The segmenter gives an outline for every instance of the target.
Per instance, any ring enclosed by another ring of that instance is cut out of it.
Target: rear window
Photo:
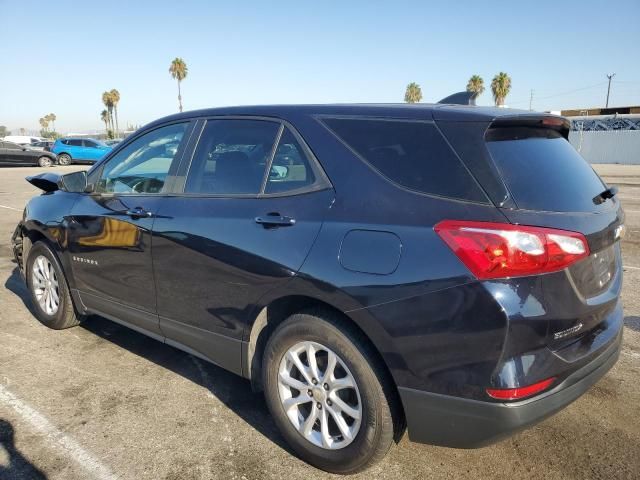
[[[525,127],[504,127],[489,130],[486,137],[488,149],[498,169],[518,208],[530,210],[565,212],[595,212],[601,207],[594,205],[593,198],[602,192],[606,187],[591,167],[559,132],[549,129]]]
[[[371,119],[356,119],[326,118],[322,121],[340,138],[377,171],[392,181],[406,188],[423,193],[470,201],[488,203],[487,197],[433,124],[425,122]]]

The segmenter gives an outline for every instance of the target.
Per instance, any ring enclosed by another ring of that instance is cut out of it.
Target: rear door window
[[[306,155],[304,150],[291,131],[286,127],[280,139],[280,140],[273,159],[265,189],[265,194],[286,192],[297,190],[311,186],[316,182],[316,175]]]
[[[184,192],[217,195],[255,195],[260,194],[268,161],[270,157],[281,125],[273,121],[228,119],[230,120],[208,120],[202,133],[191,164]]]
[[[424,122],[378,119],[326,118],[321,120],[347,145],[376,170],[391,181],[404,187],[418,192],[457,199],[477,202],[488,203],[486,196],[470,173],[451,149],[433,123]]]
[[[498,169],[518,208],[530,210],[568,212],[595,212],[605,207],[594,203],[593,198],[600,194],[606,187],[592,168],[560,133],[551,129],[513,126],[490,129],[486,137],[488,149]]]

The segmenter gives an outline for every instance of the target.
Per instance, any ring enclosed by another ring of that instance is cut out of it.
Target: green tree
[[[102,101],[105,106],[107,109],[109,121],[109,129],[113,129],[114,122],[113,119],[113,101],[112,96],[110,92],[105,91],[102,95]]]
[[[113,105],[113,109],[115,114],[115,129],[116,137],[119,138],[119,134],[118,115],[117,110],[118,104],[120,100],[120,95],[118,90],[117,89],[113,89],[108,93],[110,94]]]
[[[11,131],[8,130],[6,126],[2,125],[0,125],[0,138],[11,135]]]
[[[52,131],[55,132],[56,130],[55,126],[55,122],[57,119],[56,115],[53,113],[51,113],[47,115],[46,114],[45,118],[52,126]]]
[[[40,126],[42,127],[41,132],[47,132],[48,130],[48,125],[49,123],[47,118],[46,116],[40,118],[39,121]]]
[[[178,88],[178,93],[179,111],[182,112],[183,110],[181,92],[181,81],[185,79],[188,73],[188,68],[186,64],[182,58],[176,57],[172,62],[170,66],[169,71],[173,79],[177,80]]]
[[[407,85],[405,93],[404,100],[407,103],[419,103],[422,99],[422,92],[420,87],[416,82],[412,82]]]
[[[506,97],[509,93],[511,88],[511,80],[509,76],[503,72],[499,72],[493,79],[491,84],[491,88],[495,103],[496,106],[504,106],[504,104]]]
[[[25,135],[26,133],[26,129],[24,127],[20,127],[19,129],[20,135]]]
[[[108,135],[109,127],[109,118],[108,111],[105,109],[104,108],[100,114],[100,118],[105,124],[105,131]]]
[[[467,92],[473,92],[473,99],[477,99],[485,90],[483,78],[478,75],[474,75],[470,77],[470,78],[467,84],[466,89]]]

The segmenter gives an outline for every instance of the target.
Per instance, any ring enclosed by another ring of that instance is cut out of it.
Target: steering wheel
[[[138,181],[134,183],[131,187],[132,191],[139,193],[157,193],[163,188],[164,182],[154,178],[146,178]]]

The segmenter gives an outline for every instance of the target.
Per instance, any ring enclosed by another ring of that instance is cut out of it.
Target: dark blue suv
[[[486,445],[541,420],[575,400],[612,367],[620,352],[622,329],[620,240],[624,216],[616,195],[567,142],[568,122],[561,117],[514,110],[438,104],[434,105],[354,105],[238,107],[187,112],[152,122],[120,144],[91,170],[60,176],[48,173],[28,179],[47,192],[31,200],[13,236],[15,257],[26,277],[38,320],[55,329],[74,326],[91,314],[99,314],[248,378],[255,390],[261,390],[283,436],[301,458],[329,472],[354,473],[381,459],[407,426],[410,440],[466,449]]]

